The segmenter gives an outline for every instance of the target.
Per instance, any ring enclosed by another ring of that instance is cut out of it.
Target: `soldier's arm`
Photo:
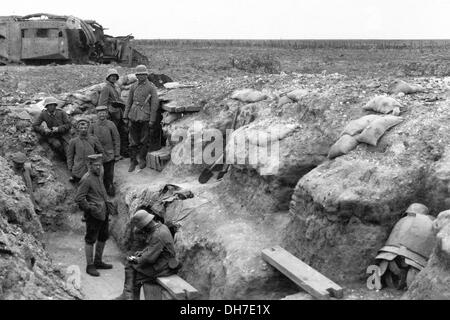
[[[43,132],[43,130],[41,126],[42,122],[44,121],[42,113],[41,113],[35,121],[32,126],[33,126],[33,128],[36,132],[41,133]]]
[[[67,154],[67,166],[69,171],[71,171],[74,163],[75,147],[75,140],[73,139],[69,141],[69,144]]]
[[[155,262],[158,258],[162,252],[164,248],[164,244],[162,240],[158,237],[154,236],[147,247],[142,253],[142,254],[137,260],[137,264],[143,265],[147,264],[151,264]]]
[[[113,122],[110,122],[110,130],[112,135],[114,148],[114,153],[116,157],[119,157],[120,155],[120,136],[118,131],[117,128]]]
[[[156,87],[152,84],[150,84],[151,99],[150,108],[150,122],[153,124],[155,124],[157,116],[157,112],[159,107],[159,100],[157,91]]]
[[[78,205],[80,209],[86,212],[90,212],[90,206],[87,200],[87,195],[90,189],[90,184],[88,179],[84,178],[82,178],[80,182],[80,184],[77,190],[77,192],[75,196],[75,201]]]
[[[68,116],[65,111],[62,111],[62,122],[63,124],[58,127],[58,132],[63,133],[65,133],[69,131],[71,127],[71,124],[69,119]]]
[[[128,118],[128,114],[130,110],[131,106],[133,103],[133,97],[135,89],[135,87],[134,85],[130,88],[128,98],[126,105],[126,107],[124,113],[124,119],[126,119]]]
[[[94,141],[94,149],[96,153],[101,154],[99,153],[103,154],[104,157],[105,155],[105,151],[99,140],[96,136],[92,136]]]
[[[109,96],[109,90],[108,86],[105,85],[102,89],[100,94],[97,106],[106,106],[108,102]]]

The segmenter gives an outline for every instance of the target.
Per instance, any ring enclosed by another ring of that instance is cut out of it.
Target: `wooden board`
[[[314,300],[314,297],[309,294],[305,292],[300,292],[295,294],[289,295],[281,299],[282,300]]]
[[[319,299],[329,299],[330,297],[341,298],[343,297],[343,289],[338,285],[290,253],[279,246],[275,246],[273,247],[262,250],[262,255],[263,259],[281,272],[307,292]]]
[[[172,275],[165,277],[157,277],[157,281],[161,286],[167,290],[172,297],[178,300],[196,299],[199,296],[199,292],[193,287],[183,279],[177,275]]]

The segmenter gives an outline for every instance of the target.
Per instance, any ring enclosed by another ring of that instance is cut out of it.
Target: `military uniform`
[[[128,156],[128,129],[123,120],[123,111],[121,107],[117,107],[113,105],[116,101],[122,103],[121,97],[114,83],[110,82],[108,79],[111,75],[115,75],[119,76],[115,69],[110,69],[107,74],[105,84],[101,91],[98,102],[97,106],[107,106],[109,115],[111,120],[115,125],[119,133],[121,143],[120,148],[120,154],[124,156]]]
[[[67,155],[67,165],[69,170],[74,178],[81,179],[88,170],[88,156],[98,153],[104,153],[104,150],[99,140],[96,136],[92,135],[85,136],[87,137],[78,136],[70,140]]]
[[[109,210],[107,194],[100,174],[95,174],[91,169],[82,177],[75,197],[75,201],[85,214],[86,220],[85,249],[87,266],[85,271],[92,276],[99,276],[97,269],[111,269],[112,265],[103,263],[102,258],[104,248],[106,242],[109,237]],[[89,155],[89,160],[92,165],[94,162],[101,163],[102,154]],[[94,245],[96,242],[95,251],[95,258],[94,255]]]
[[[113,190],[114,172],[115,161],[119,159],[120,155],[120,136],[118,131],[115,125],[112,121],[106,120],[102,121],[98,119],[94,124],[90,126],[89,133],[97,137],[101,144],[104,150],[104,158],[103,162],[104,174],[104,184],[107,191],[110,196],[114,194]],[[96,108],[98,111],[102,110],[106,110],[106,106],[104,109],[101,106]]]
[[[33,124],[33,129],[37,132],[41,134],[44,138],[53,148],[61,153],[66,157],[67,153],[67,150],[70,138],[70,133],[71,124],[67,115],[63,110],[56,109],[54,113],[52,114],[46,110],[43,110],[39,116]],[[41,125],[44,121],[50,130],[53,128],[57,128],[57,131],[48,133],[43,129]]]
[[[157,113],[159,106],[159,99],[158,99],[156,87],[146,78],[144,81],[137,83],[131,87],[124,115],[124,119],[129,119],[130,123],[129,130],[130,146],[129,144],[130,162],[135,165],[139,162],[141,168],[145,167],[145,161],[148,149],[150,124],[155,125],[157,118]],[[149,74],[146,70],[145,66],[139,66],[135,69],[140,70],[140,68],[145,70],[140,73]]]

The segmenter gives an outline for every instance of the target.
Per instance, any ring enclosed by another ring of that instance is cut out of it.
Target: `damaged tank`
[[[102,26],[94,20],[84,20],[71,16],[64,16],[40,13],[23,16],[0,16],[0,65],[15,63],[40,64],[55,62],[60,63],[85,63],[91,62],[106,63],[115,62],[132,67],[141,64],[149,65],[148,58],[132,47],[130,41],[134,37],[130,35],[115,37],[106,35]]]

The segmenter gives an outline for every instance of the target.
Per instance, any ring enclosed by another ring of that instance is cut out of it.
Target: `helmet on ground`
[[[424,205],[419,203],[414,203],[410,205],[405,212],[407,213],[416,214],[421,214],[426,215],[429,213],[429,209]]]
[[[116,69],[109,69],[107,73],[106,78],[107,79],[112,75],[117,75],[118,79],[119,77],[119,75]]]
[[[151,214],[144,210],[139,210],[133,215],[132,220],[132,221],[140,231],[142,229],[146,226],[154,219],[154,215]]]
[[[45,99],[44,103],[44,107],[47,107],[49,105],[54,104],[58,105],[59,101],[55,98],[53,97],[49,97]]]
[[[379,254],[376,259],[392,260],[397,256],[404,256],[406,263],[415,267],[424,267],[436,243],[436,237],[433,231],[433,223],[434,217],[429,215],[412,213],[409,213],[397,222],[384,246],[380,250]]]
[[[146,66],[144,65],[138,65],[136,68],[135,74],[137,75],[139,74],[143,74],[148,75],[148,71]]]
[[[12,154],[11,158],[13,162],[20,164],[22,164],[26,162],[27,160],[27,158],[25,154],[21,152],[17,152],[17,153]]]

